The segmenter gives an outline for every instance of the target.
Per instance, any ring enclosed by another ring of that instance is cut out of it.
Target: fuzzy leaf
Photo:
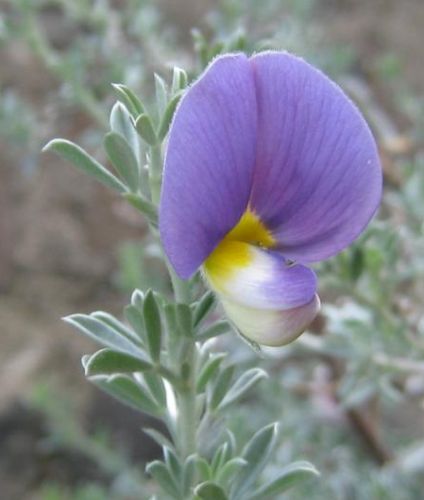
[[[145,371],[154,368],[149,362],[122,352],[114,351],[107,348],[99,351],[94,354],[87,359],[84,364],[85,371],[85,375],[89,377],[95,375],[121,373],[129,373]]]
[[[157,460],[156,461],[149,463],[146,468],[146,472],[151,475],[164,491],[170,495],[171,497],[179,499],[180,495],[179,489],[166,465],[162,462]]]
[[[167,105],[162,117],[158,130],[157,135],[161,142],[166,136],[168,132],[177,106],[182,97],[182,93],[180,92],[171,99]]]
[[[141,355],[143,354],[137,345],[115,329],[103,322],[95,318],[82,314],[75,314],[64,318],[64,321],[75,327],[80,331],[100,343],[107,347],[110,347],[119,351],[123,351],[133,355],[136,354]]]
[[[119,102],[116,102],[113,107],[110,114],[110,127],[113,132],[118,134],[126,140],[134,155],[138,164],[140,164],[140,144],[137,132],[135,128],[134,120],[126,107]]]
[[[220,486],[215,483],[211,481],[208,481],[201,484],[195,488],[195,494],[199,499],[206,500],[228,500],[228,498],[223,490]]]
[[[135,118],[144,112],[144,107],[142,103],[132,90],[126,86],[122,84],[112,84],[112,85],[116,92],[119,100],[123,103],[134,118]]]
[[[212,391],[210,399],[210,407],[213,411],[218,407],[220,403],[226,394],[229,388],[234,371],[234,366],[231,365],[224,368],[219,374],[215,381]]]
[[[143,214],[154,227],[157,227],[158,221],[157,208],[148,200],[143,196],[133,193],[125,193],[123,196],[130,204]]]
[[[135,382],[132,378],[125,375],[114,375],[107,378],[101,377],[93,377],[92,381],[110,394],[132,407],[138,410],[152,415],[158,417],[162,414],[162,410],[157,405],[149,393],[139,384]]]
[[[148,144],[153,146],[157,144],[158,139],[151,120],[149,116],[143,113],[137,118],[135,123],[135,127],[141,138]]]
[[[118,173],[128,186],[132,192],[137,192],[139,187],[139,173],[137,160],[132,149],[124,137],[115,132],[109,132],[104,139],[104,147],[113,165]]]
[[[241,455],[244,460],[246,460],[247,464],[235,479],[232,486],[232,491],[234,500],[241,500],[247,498],[245,494],[254,483],[266,464],[269,457],[273,450],[276,440],[278,427],[277,424],[271,424],[257,431],[252,438],[248,442],[245,446]]]
[[[137,334],[139,338],[145,340],[145,332],[143,316],[138,307],[131,304],[124,307],[124,314],[125,318]]]
[[[198,341],[205,341],[209,339],[226,333],[232,329],[230,325],[227,321],[223,320],[214,323],[201,332],[197,336]]]
[[[43,149],[43,151],[53,151],[63,158],[69,161],[80,170],[99,181],[106,186],[115,190],[121,193],[125,193],[127,190],[126,186],[103,166],[80,147],[70,141],[63,139],[54,139],[47,144]]]
[[[146,294],[143,305],[143,313],[147,344],[151,356],[154,361],[158,361],[160,357],[162,328],[161,323],[161,319],[159,309],[153,292],[150,289]]]
[[[267,500],[265,499],[273,500],[277,495],[285,492],[297,484],[309,479],[320,475],[316,468],[311,463],[304,461],[299,461],[291,464],[284,468],[280,473],[277,478],[264,485],[254,492],[252,495],[248,497],[248,500]]]
[[[226,353],[215,354],[211,355],[208,361],[206,362],[201,370],[197,380],[197,393],[203,392],[206,386],[209,381],[217,372],[221,363],[226,356]]]
[[[205,293],[195,305],[193,312],[193,327],[197,327],[213,308],[216,303],[214,292],[209,291]]]
[[[151,428],[143,428],[143,432],[153,439],[158,445],[162,447],[166,447],[170,449],[174,449],[174,445],[171,442],[168,437],[167,437],[161,432],[155,429]]]
[[[247,465],[247,461],[240,457],[236,457],[231,459],[222,466],[217,472],[216,479],[219,484],[225,484],[231,480],[241,469]]]
[[[224,398],[219,405],[218,409],[222,410],[226,408],[235,402],[240,399],[255,385],[260,381],[268,377],[267,373],[263,370],[259,368],[252,368],[244,373],[240,377],[234,384],[226,394]]]

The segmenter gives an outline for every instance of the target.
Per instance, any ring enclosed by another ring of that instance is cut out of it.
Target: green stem
[[[179,451],[182,459],[186,459],[190,455],[196,452],[197,448],[197,434],[198,422],[196,408],[196,386],[195,381],[197,349],[193,338],[190,348],[190,352],[187,361],[189,368],[189,374],[182,389],[177,394],[178,409],[177,422],[177,426],[179,437]]]

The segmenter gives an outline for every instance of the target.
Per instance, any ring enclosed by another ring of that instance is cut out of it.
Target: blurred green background
[[[52,155],[40,155],[41,148],[51,137],[63,136],[80,144],[104,161],[100,139],[116,96],[110,83],[126,83],[148,103],[154,96],[154,71],[169,82],[174,64],[195,76],[216,53],[227,50],[287,49],[305,57],[331,75],[353,97],[367,118],[379,143],[385,176],[385,193],[381,212],[355,246],[317,268],[324,309],[307,334],[287,349],[266,352],[260,359],[236,338],[220,338],[211,349],[229,350],[241,369],[258,364],[270,373],[272,382],[242,403],[227,421],[242,441],[254,429],[273,419],[282,421],[282,434],[273,467],[301,457],[316,463],[322,478],[288,494],[287,499],[420,499],[424,497],[424,76],[422,49],[424,45],[424,4],[422,0],[179,0],[0,0],[0,498],[7,500],[128,499],[141,498],[137,488],[141,482],[145,499],[155,492],[143,465],[161,452],[140,429],[156,423],[121,406],[86,383],[80,367],[80,355],[93,347],[59,320],[66,314],[103,309],[118,315],[133,288],[168,288],[155,244],[147,238],[143,220],[123,202]]]

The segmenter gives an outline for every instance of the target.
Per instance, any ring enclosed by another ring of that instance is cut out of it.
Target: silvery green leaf
[[[158,361],[160,357],[162,328],[161,321],[160,312],[153,292],[150,289],[146,294],[144,299],[143,308],[144,323],[146,334],[147,345],[151,356],[154,361]]]
[[[190,455],[185,461],[183,466],[182,477],[182,492],[185,498],[189,498],[191,487],[195,473],[196,469],[195,461],[196,459],[196,455]]]
[[[144,381],[153,396],[160,407],[165,409],[167,406],[167,400],[165,387],[162,379],[157,373],[151,372],[144,372],[143,377]]]
[[[143,113],[137,118],[135,123],[135,127],[141,138],[148,144],[152,146],[157,145],[158,139],[151,120],[149,116]]]
[[[140,155],[140,145],[137,133],[135,129],[134,120],[127,109],[120,102],[116,102],[111,111],[110,118],[110,126],[112,131],[122,136],[127,142],[136,158],[137,164],[141,164]]]
[[[206,329],[202,331],[196,336],[199,341],[205,341],[211,338],[227,333],[232,329],[230,325],[227,321],[223,320],[214,323],[206,328]]]
[[[94,383],[110,394],[132,407],[138,410],[152,415],[158,417],[162,415],[163,411],[158,406],[152,397],[144,387],[134,381],[131,377],[124,375],[114,375],[106,378],[101,376],[91,378]]]
[[[166,107],[161,119],[158,130],[157,134],[159,141],[163,141],[166,136],[168,132],[176,109],[178,104],[182,97],[182,93],[180,92],[173,97],[169,102]]]
[[[158,222],[157,208],[148,200],[143,196],[138,194],[132,193],[125,193],[123,196],[128,202],[144,215],[153,226],[157,228]]]
[[[194,492],[197,498],[204,500],[229,500],[223,489],[217,484],[211,481],[208,481],[201,484],[195,488]]]
[[[231,481],[234,476],[244,467],[247,465],[247,461],[240,457],[234,457],[228,461],[218,470],[216,475],[216,479],[219,484],[226,484]]]
[[[174,447],[168,437],[167,437],[161,432],[156,429],[150,428],[143,428],[143,432],[153,439],[156,443],[163,447],[166,447],[170,449],[173,449]]]
[[[82,314],[75,314],[64,318],[65,321],[75,327],[83,333],[97,341],[105,346],[134,355],[143,354],[138,345],[133,342],[116,330],[105,323],[95,318]]]
[[[117,94],[119,100],[123,103],[134,118],[135,118],[144,112],[144,107],[142,103],[132,90],[126,86],[122,84],[112,84],[112,86],[115,90]]]
[[[168,100],[168,91],[167,86],[165,82],[162,77],[155,73],[154,77],[155,81],[155,87],[156,103],[160,117],[164,113]]]
[[[146,466],[146,472],[151,475],[160,486],[162,490],[171,496],[172,498],[179,499],[181,498],[179,489],[166,465],[162,462],[157,460],[150,463]]]
[[[141,339],[145,340],[145,332],[143,316],[138,307],[131,304],[124,307],[124,314],[125,318],[140,338]]]
[[[180,491],[182,484],[182,467],[176,455],[172,449],[165,446],[163,450],[164,454],[164,459],[168,469],[172,475],[173,478]]]
[[[76,167],[85,173],[94,178],[106,186],[115,190],[121,193],[125,193],[127,190],[126,186],[103,166],[81,148],[70,141],[63,139],[54,139],[47,144],[43,149],[43,151],[53,151],[63,158],[71,162]]]
[[[147,360],[132,356],[126,353],[105,348],[92,355],[87,359],[84,360],[85,375],[88,377],[98,375],[120,373],[130,373],[144,371],[152,369],[154,367]]]
[[[276,498],[276,495],[283,493],[297,484],[304,481],[320,475],[316,468],[311,463],[304,461],[299,461],[291,464],[284,468],[279,474],[277,478],[262,486],[251,495],[245,498],[248,500],[272,500]]]
[[[230,386],[234,371],[234,367],[235,366],[231,365],[226,367],[219,373],[214,382],[209,403],[210,408],[213,410],[217,409],[227,392]]]
[[[228,444],[229,443],[225,442],[219,446],[216,451],[213,457],[211,464],[211,468],[214,476],[216,473],[227,460],[228,446]]]
[[[124,137],[115,132],[109,132],[104,139],[104,146],[110,160],[118,173],[132,192],[137,192],[139,187],[139,178],[138,163],[133,151]]]
[[[142,290],[136,289],[132,292],[131,299],[131,305],[135,306],[135,307],[139,308],[140,311],[142,311],[142,306],[144,299],[144,294]]]
[[[212,471],[209,464],[208,463],[203,457],[197,456],[194,459],[194,461],[198,476],[199,476],[200,480],[206,481],[212,478]]]
[[[207,291],[200,299],[199,301],[195,303],[193,313],[193,326],[196,328],[209,313],[212,310],[216,303],[215,294],[211,291]]]
[[[197,393],[203,392],[207,384],[214,376],[217,372],[221,363],[226,356],[226,353],[220,353],[218,354],[212,354],[207,362],[203,366],[197,379]]]
[[[264,427],[254,434],[245,446],[240,456],[248,463],[239,473],[232,484],[232,499],[237,500],[241,500],[246,498],[246,493],[254,483],[263,469],[267,462],[276,442],[278,426],[274,423]]]
[[[179,91],[183,89],[187,86],[188,80],[187,74],[184,70],[180,68],[175,66],[173,69],[172,88],[172,93],[175,94]]]
[[[96,311],[92,313],[91,312],[90,317],[94,318],[108,325],[112,328],[117,331],[130,340],[141,346],[140,338],[130,329],[125,325],[110,314],[102,311]]]
[[[223,410],[235,402],[240,399],[255,385],[260,381],[268,377],[267,373],[263,370],[259,368],[252,368],[241,375],[240,377],[228,391],[218,407],[219,410]]]

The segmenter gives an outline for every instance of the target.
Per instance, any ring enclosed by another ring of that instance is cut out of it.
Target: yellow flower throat
[[[242,216],[236,226],[230,231],[226,235],[206,260],[204,265],[206,273],[212,284],[219,288],[222,281],[228,279],[238,268],[247,266],[251,263],[252,255],[250,250],[250,246],[257,246],[265,248],[271,248],[276,245],[276,240],[257,215],[248,209]]]

